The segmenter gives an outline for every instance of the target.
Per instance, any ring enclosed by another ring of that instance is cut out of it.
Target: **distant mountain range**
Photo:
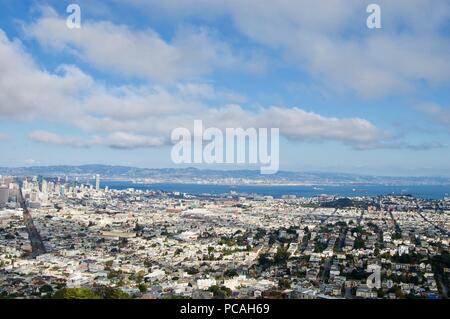
[[[157,182],[186,183],[192,182],[211,183],[239,183],[278,184],[343,185],[347,184],[362,185],[450,185],[450,177],[399,177],[377,176],[321,172],[303,172],[281,171],[273,175],[261,175],[259,170],[216,170],[189,168],[173,169],[175,168],[158,169],[140,168],[124,166],[92,165],[83,165],[79,166],[42,166],[7,168],[0,168],[0,175],[24,177],[31,176],[44,176],[49,177],[62,176],[90,178],[95,174],[100,174],[103,179],[133,180]]]

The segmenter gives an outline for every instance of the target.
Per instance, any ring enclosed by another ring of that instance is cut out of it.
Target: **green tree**
[[[224,299],[231,296],[232,292],[231,289],[227,288],[228,287],[215,285],[213,286],[212,286],[207,290],[213,293],[214,298],[220,299]]]
[[[264,269],[266,269],[270,267],[271,265],[271,260],[269,259],[269,255],[266,253],[261,253],[258,257],[258,265]]]
[[[103,299],[131,299],[132,297],[128,294],[122,290],[110,287],[100,287],[95,289],[95,292],[99,294]]]
[[[225,271],[224,274],[225,277],[234,277],[238,275],[237,271],[235,270],[237,269],[229,269]]]
[[[54,294],[53,298],[56,299],[102,299],[101,295],[98,294],[87,288],[65,288],[60,290],[59,290]]]
[[[290,255],[287,250],[287,247],[279,246],[276,253],[274,256],[274,263],[278,265],[285,263],[288,259]]]
[[[42,293],[51,293],[53,292],[53,288],[50,285],[46,284],[44,285],[39,288],[39,292]]]
[[[138,289],[139,289],[142,294],[143,292],[143,294],[147,292],[148,288],[146,284],[142,283],[140,285],[139,283]]]
[[[281,289],[289,289],[291,288],[290,281],[286,279],[280,279],[278,283],[278,287]]]

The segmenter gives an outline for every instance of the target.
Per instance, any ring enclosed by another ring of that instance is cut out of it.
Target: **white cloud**
[[[251,72],[261,72],[264,68],[264,63],[259,56],[252,53],[242,56],[236,55],[228,44],[217,39],[213,31],[206,28],[180,27],[176,34],[170,42],[165,41],[153,29],[141,30],[134,30],[124,25],[118,25],[108,22],[83,21],[82,29],[70,29],[66,27],[66,21],[59,17],[55,13],[49,14],[47,9],[47,14],[34,23],[24,26],[24,31],[28,36],[36,39],[44,46],[54,50],[70,53],[89,63],[95,68],[125,76],[156,80],[165,83],[187,78],[193,78],[211,73],[216,69],[222,69],[237,68]]]
[[[164,138],[153,137],[149,137],[127,133],[121,132],[117,132],[112,134],[107,141],[108,146],[119,149],[127,149],[147,147],[152,147],[161,146],[166,143]]]
[[[37,160],[33,159],[27,159],[23,161],[25,162],[24,163],[27,165],[32,165],[39,164],[39,162]]]
[[[420,107],[421,110],[428,115],[437,122],[438,122],[445,125],[450,125],[450,110],[436,104],[429,103],[421,106]]]
[[[69,145],[79,147],[87,147],[97,145],[106,145],[113,148],[121,149],[162,146],[170,143],[169,137],[172,130],[177,127],[185,127],[192,130],[193,121],[197,119],[203,120],[205,127],[216,127],[222,129],[238,127],[246,128],[251,127],[280,128],[281,134],[291,140],[312,142],[331,141],[339,141],[360,148],[374,148],[369,145],[381,145],[382,141],[389,140],[389,135],[366,120],[358,118],[340,119],[326,117],[297,108],[276,107],[262,108],[255,112],[250,112],[237,105],[232,105],[217,109],[211,109],[205,108],[196,113],[181,117],[165,114],[140,120],[136,119],[127,120],[93,117],[85,118],[82,122],[82,128],[86,131],[97,134],[107,134],[106,138],[96,136],[90,139],[85,139],[69,137],[63,137],[49,132],[33,132],[30,136],[31,140],[60,145]]]
[[[237,105],[231,105],[224,108],[216,110],[211,110],[203,115],[205,125],[217,126],[223,129],[227,127],[272,127],[279,128],[282,135],[292,140],[317,142],[330,140],[356,144],[368,143],[388,139],[389,135],[376,127],[367,120],[356,118],[341,119],[322,116],[313,112],[308,112],[296,107],[292,108],[277,106],[266,108],[262,108],[251,112],[243,109]]]
[[[118,149],[130,149],[146,147],[155,147],[164,145],[165,143],[164,138],[155,138],[138,135],[122,132],[117,132],[105,137],[96,136],[88,138],[75,137],[71,136],[66,136],[46,131],[34,131],[29,134],[29,139],[33,141],[48,144],[85,148],[96,146],[102,146],[102,145]]]
[[[60,116],[61,118],[70,117],[77,112],[77,106],[79,99],[83,92],[92,85],[92,79],[77,68],[72,66],[61,66],[56,73],[49,73],[41,69],[35,64],[33,60],[24,50],[21,44],[18,40],[10,41],[4,32],[0,28],[0,118],[5,117],[19,119],[30,119],[37,115],[44,117],[48,115],[53,117]],[[72,108],[64,107],[70,104]]]
[[[450,130],[450,109],[446,108],[434,103],[423,103],[425,104],[418,105],[416,108],[420,111],[424,113],[426,115],[433,121],[438,124],[443,126]]]
[[[80,137],[67,137],[53,133],[45,131],[35,131],[29,134],[29,139],[36,142],[44,143],[49,144],[64,145],[76,147],[90,147],[94,145],[101,145],[101,139],[95,137],[91,139],[84,139]]]
[[[308,71],[314,79],[337,91],[353,91],[365,97],[372,97],[409,92],[420,83],[424,82],[430,85],[447,85],[450,81],[450,38],[441,31],[450,18],[450,3],[445,0],[428,1],[416,0],[377,1],[382,10],[382,30],[369,30],[366,26],[366,7],[369,2],[357,0],[334,0],[326,1],[304,0],[285,0],[266,2],[258,0],[231,0],[225,1],[187,0],[182,2],[174,0],[154,0],[138,1],[134,0],[135,5],[162,9],[169,15],[191,15],[199,18],[226,15],[230,16],[236,28],[243,34],[251,39],[272,49],[281,49],[287,61],[302,70]]]
[[[68,137],[45,131],[36,131],[31,133],[29,138],[34,141],[59,145],[69,145],[75,147],[89,147],[103,145],[118,148],[153,147],[168,143],[171,131],[177,127],[192,127],[194,119],[202,119],[206,125],[220,128],[233,127],[278,127],[283,135],[293,140],[312,141],[339,141],[347,144],[360,145],[366,143],[373,143],[387,139],[387,134],[366,120],[358,118],[337,118],[327,117],[300,109],[281,106],[262,108],[255,110],[247,110],[238,105],[227,105],[220,107],[207,107],[195,99],[185,96],[217,94],[216,90],[206,86],[200,87],[185,85],[172,92],[159,86],[145,87],[124,86],[116,87],[106,87],[73,66],[64,66],[62,75],[49,72],[38,67],[29,55],[25,53],[20,43],[9,41],[4,33],[0,30],[0,58],[0,69],[4,71],[0,75],[0,117],[6,118],[37,119],[53,120],[77,127],[92,137]]]
[[[245,96],[232,92],[228,90],[221,89],[217,89],[214,85],[206,83],[189,83],[180,83],[176,85],[178,92],[181,96],[207,100],[224,100],[230,102],[242,103],[247,101],[247,98]]]
[[[0,131],[0,142],[3,141],[5,141],[9,139],[9,135],[5,133],[1,133]]]

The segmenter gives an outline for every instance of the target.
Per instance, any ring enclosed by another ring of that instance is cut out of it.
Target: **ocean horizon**
[[[313,197],[323,195],[354,197],[363,196],[410,195],[414,197],[426,199],[442,199],[449,196],[450,192],[450,185],[404,185],[400,186],[380,185],[336,186],[324,185],[305,186],[299,185],[228,185],[181,183],[151,183],[147,184],[122,181],[104,181],[100,186],[118,190],[130,188],[142,190],[149,190],[169,192],[178,192],[193,195],[222,195],[234,193],[241,194],[265,196],[272,196],[275,198],[280,198],[284,195],[294,195],[298,197]]]

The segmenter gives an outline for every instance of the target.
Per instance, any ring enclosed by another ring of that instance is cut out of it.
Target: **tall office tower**
[[[11,202],[17,203],[18,196],[19,192],[19,185],[15,183],[10,183],[9,186],[9,201]]]
[[[97,173],[95,177],[96,183],[96,189],[97,191],[100,190],[100,175],[98,174]]]
[[[47,194],[48,192],[48,185],[46,180],[44,178],[42,181],[41,189],[42,193]]]
[[[55,185],[54,182],[49,182],[47,183],[48,193],[53,193],[55,189]]]
[[[32,191],[30,194],[30,201],[34,202],[38,202],[38,192]]]
[[[61,185],[60,184],[56,184],[54,188],[54,193],[59,194],[60,194]]]
[[[9,196],[9,189],[7,186],[3,185],[1,186],[0,187],[0,208],[4,208],[8,202]]]
[[[42,181],[41,191],[42,189],[41,199],[44,204],[46,204],[48,200],[48,184],[46,180],[44,178]]]

